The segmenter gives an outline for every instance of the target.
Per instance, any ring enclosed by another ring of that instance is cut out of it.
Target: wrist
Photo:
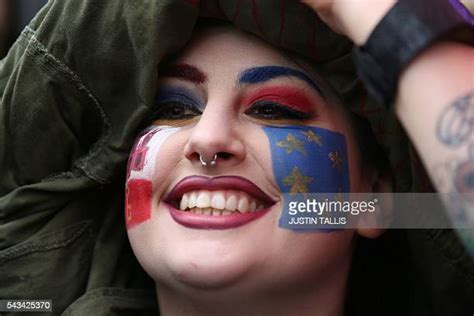
[[[356,1],[334,1],[333,14],[337,18],[340,30],[357,45],[360,46],[365,43],[376,26],[393,6],[396,4],[396,0],[360,0]]]
[[[465,8],[454,1],[438,0],[432,1],[432,5],[427,9],[425,0],[401,0],[394,5],[375,28],[363,46],[357,47],[354,51],[355,62],[357,67],[359,76],[370,94],[380,103],[390,106],[396,96],[397,88],[401,73],[405,70],[416,57],[421,57],[423,52],[439,41],[453,41],[465,43],[469,45],[474,45],[474,26],[466,19]]]

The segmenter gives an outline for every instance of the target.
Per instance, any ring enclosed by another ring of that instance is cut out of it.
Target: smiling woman
[[[454,0],[408,1],[378,0],[375,6],[366,1],[210,0],[84,0],[80,1],[48,1],[19,37],[0,64],[0,297],[16,304],[17,300],[50,299],[53,314],[70,315],[319,315],[323,316],[396,315],[470,315],[474,309],[474,263],[457,238],[456,231],[433,229],[363,229],[356,225],[339,229],[318,225],[319,212],[332,206],[327,200],[318,200],[315,210],[306,218],[313,193],[344,199],[346,192],[368,195],[391,190],[392,176],[395,192],[433,192],[424,170],[442,179],[439,191],[469,193],[473,189],[470,116],[472,103],[472,43],[457,35],[474,35],[469,14]],[[474,228],[473,213],[462,208],[472,200],[465,194],[445,214],[459,218]],[[367,199],[349,203],[351,215],[358,216],[372,206]],[[395,97],[395,112],[376,103],[364,88],[389,100]],[[417,215],[418,202],[402,207],[394,195],[397,214]],[[398,84],[399,89],[377,90],[385,82]],[[378,203],[377,210],[391,211],[391,204]],[[406,64],[404,48],[414,60]],[[423,167],[410,140],[423,158]],[[354,47],[358,62],[350,60]],[[366,37],[368,46],[357,47]],[[362,71],[362,85],[355,70]],[[465,243],[474,250],[472,238]]]
[[[227,26],[207,26],[196,32],[186,49],[160,69],[153,123],[138,139],[131,155],[127,181],[127,203],[126,216],[129,238],[139,262],[155,281],[162,315],[291,315],[297,311],[298,315],[342,315],[355,235],[376,237],[382,231],[367,229],[355,230],[298,232],[279,224],[283,209],[284,194],[328,192],[366,192],[389,185],[376,167],[363,165],[351,117],[342,106],[328,97],[332,92],[305,70],[274,48],[252,36]]]

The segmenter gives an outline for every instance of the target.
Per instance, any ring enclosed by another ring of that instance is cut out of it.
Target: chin
[[[249,234],[240,234],[243,232],[197,230],[180,227],[163,216],[150,223],[146,223],[134,230],[129,232],[129,237],[136,256],[144,269],[157,283],[171,288],[190,289],[218,289],[231,288],[235,285],[243,282],[257,264],[259,252],[255,253],[255,247],[249,247],[253,244]]]
[[[183,226],[173,220],[166,209],[160,209],[150,221],[129,232],[129,236],[136,255],[145,270],[158,283],[172,288],[205,289],[219,289],[239,287],[249,278],[256,278],[258,267],[261,267],[263,258],[268,255],[262,250],[269,247],[264,247],[274,225],[272,217],[263,217],[258,220],[235,229],[194,229]],[[142,241],[142,247],[137,247],[138,241]],[[263,246],[255,247],[256,243]]]
[[[168,279],[174,280],[178,286],[186,285],[192,288],[203,289],[218,289],[229,288],[238,283],[240,284],[245,281],[246,276],[252,275],[253,267],[257,266],[258,254],[253,252],[254,247],[249,247],[248,240],[233,240],[224,234],[217,232],[203,232],[199,239],[176,240],[176,244],[172,245],[168,243],[170,247],[163,258],[169,270],[169,274]]]
[[[170,267],[171,277],[176,281],[178,286],[180,287],[184,286],[192,289],[207,290],[218,290],[231,288],[235,285],[240,284],[249,270],[239,262],[232,264],[225,264],[214,262],[199,262],[195,260],[185,260],[178,264],[174,264]]]

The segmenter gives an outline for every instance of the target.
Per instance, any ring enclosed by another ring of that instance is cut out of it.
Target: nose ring
[[[213,166],[215,166],[217,162],[217,154],[214,155],[212,160],[210,162],[206,162],[201,154],[199,154],[199,157],[201,164],[202,167]]]

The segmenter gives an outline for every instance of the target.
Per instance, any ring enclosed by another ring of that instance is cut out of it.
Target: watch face
[[[474,26],[474,17],[471,13],[460,1],[461,0],[449,0],[449,1],[451,5],[459,14],[461,16],[469,23]]]

